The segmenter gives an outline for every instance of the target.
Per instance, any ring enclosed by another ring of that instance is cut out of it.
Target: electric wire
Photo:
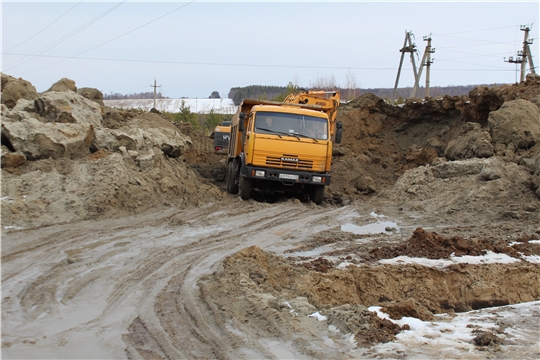
[[[37,52],[27,56],[31,57],[30,58],[20,63],[10,67],[5,70],[9,71],[15,68],[32,60],[38,56],[41,55],[59,45],[82,31],[92,25],[99,20],[112,12],[127,2],[127,0],[123,0],[122,2],[115,5],[111,8],[99,15],[83,25],[59,39],[37,51]]]
[[[328,60],[308,65],[275,65],[261,64],[227,63],[193,62],[154,60],[124,59],[106,58],[82,57],[79,56],[107,44],[144,27],[194,2],[194,0],[127,32],[84,51],[72,56],[35,55],[35,57],[63,58],[63,60],[32,70],[28,71],[23,74],[40,70],[63,62],[71,59],[78,60],[129,62],[155,63],[172,64],[215,66],[223,66],[260,67],[282,69],[292,68],[307,69],[324,69],[328,70],[343,69],[350,69],[362,71],[361,73],[395,70],[395,68],[382,68],[358,66],[316,66],[316,65],[344,59],[393,46],[391,45],[375,50],[371,50],[342,57]],[[460,39],[482,42],[481,44],[452,46],[444,47],[437,47],[438,49],[459,48],[474,46],[480,46],[496,44],[502,44],[507,45],[512,42],[497,42],[454,36],[460,34],[516,27],[516,25],[510,26],[441,34],[432,34],[436,36],[443,36]],[[513,70],[499,69],[495,70],[489,69],[454,69],[432,68],[432,71],[472,71],[476,72],[483,71],[515,71]],[[479,65],[455,61],[451,59],[437,59],[442,62],[444,61],[472,65]],[[468,53],[473,55],[467,58],[476,57],[495,56]],[[26,56],[31,56],[27,54],[10,53],[9,52],[5,55]],[[282,71],[279,70],[257,74],[262,75]],[[454,50],[446,50],[448,51],[459,52]],[[304,77],[309,75],[301,75]],[[238,79],[238,76],[233,77]],[[485,64],[480,65],[485,66]]]
[[[120,35],[100,44],[93,47],[85,51],[79,53],[75,55],[68,57],[65,59],[58,62],[41,67],[37,69],[32,70],[21,73],[24,74],[37,71],[46,68],[53,66],[68,60],[79,56],[111,42],[142,28],[150,24],[187,6],[191,4],[197,0],[193,0],[189,2],[178,7],[173,10],[146,23],[127,32]],[[124,0],[124,2],[126,1],[128,0]]]
[[[512,25],[510,26],[499,27],[493,28],[481,29],[475,30],[471,30],[459,32],[445,33],[441,34],[435,33],[433,35],[441,36],[445,36],[449,35],[458,34],[469,33],[474,32],[489,31],[503,29],[510,28],[514,28],[519,26],[521,25]]]
[[[21,4],[22,3],[17,3],[13,9],[7,14],[2,14],[2,16],[8,17],[12,15],[10,14],[13,14]]]
[[[46,26],[28,38],[17,45],[5,51],[9,52],[12,51],[20,46],[24,44],[41,33],[48,28],[58,21],[63,17],[73,10],[76,7],[82,3],[82,0],[76,4],[57,18]]]
[[[67,60],[71,59],[80,60],[94,60],[105,61],[128,62],[153,63],[170,64],[195,65],[229,66],[242,67],[254,67],[277,68],[309,68],[332,69],[359,69],[363,70],[368,69],[381,69],[374,67],[361,67],[339,66],[321,66],[313,65],[309,66],[305,65],[284,65],[262,64],[238,63],[227,63],[205,62],[172,61],[170,60],[153,60],[131,59],[105,58],[70,56],[48,55],[36,55],[36,57],[59,58]],[[14,53],[5,53],[5,55],[28,56],[28,54]]]

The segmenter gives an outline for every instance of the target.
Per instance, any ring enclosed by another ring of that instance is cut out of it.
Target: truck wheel
[[[243,200],[247,200],[250,198],[251,190],[251,179],[244,176],[240,176],[239,183],[239,188],[240,196]]]
[[[314,185],[314,186],[311,193],[311,199],[315,204],[319,205],[322,203],[323,197],[324,196],[325,186],[323,185]]]
[[[228,163],[227,182],[227,189],[228,193],[233,194],[237,194],[238,192],[238,186],[236,182],[235,165],[234,161],[232,161]]]

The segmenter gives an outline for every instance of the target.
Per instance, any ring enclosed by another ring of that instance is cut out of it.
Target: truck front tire
[[[325,188],[325,186],[323,185],[313,185],[313,186],[310,197],[311,197],[312,202],[318,205],[320,205],[322,202],[324,194]]]
[[[240,176],[239,182],[239,186],[240,196],[243,200],[247,200],[250,198],[252,185],[251,187],[251,179],[244,176]]]

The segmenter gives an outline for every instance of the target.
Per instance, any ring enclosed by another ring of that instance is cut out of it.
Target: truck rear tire
[[[236,178],[235,163],[236,162],[232,161],[228,163],[227,176],[227,189],[228,193],[233,194],[237,194],[238,192],[238,186],[236,182]]]
[[[252,185],[251,187],[251,179],[244,176],[240,176],[239,183],[239,188],[240,196],[243,200],[247,200],[250,198]]]
[[[310,196],[313,203],[319,205],[322,203],[323,197],[324,196],[325,186],[323,185],[313,185],[313,188]]]

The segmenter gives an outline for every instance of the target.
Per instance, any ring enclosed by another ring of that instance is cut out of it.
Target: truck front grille
[[[280,167],[288,168],[303,169],[313,169],[313,160],[304,160],[299,158],[294,155],[288,155],[284,154],[283,156],[266,156],[266,165]],[[285,160],[281,158],[293,159],[297,159],[299,161]]]

